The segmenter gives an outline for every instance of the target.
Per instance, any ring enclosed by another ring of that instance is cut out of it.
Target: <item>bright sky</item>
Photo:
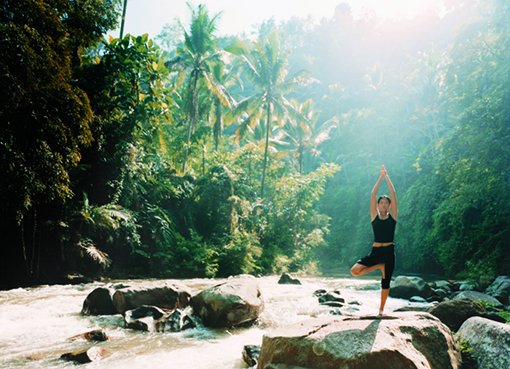
[[[336,7],[340,3],[348,3],[351,7],[354,17],[361,17],[365,14],[372,13],[382,18],[398,19],[405,18],[411,18],[432,6],[437,8],[441,0],[206,0],[200,1],[194,0],[190,2],[194,5],[202,3],[206,5],[210,14],[223,13],[218,23],[218,36],[227,34],[234,35],[244,32],[249,33],[254,30],[253,26],[272,17],[279,21],[286,20],[294,16],[303,17],[312,16],[316,21],[324,17],[331,18]],[[172,22],[175,18],[179,18],[184,24],[188,23],[190,15],[186,0],[128,0],[125,28],[125,33],[136,35],[148,33],[153,37],[159,34],[164,24]]]

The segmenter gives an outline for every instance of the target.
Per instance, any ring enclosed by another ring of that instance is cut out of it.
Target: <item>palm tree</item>
[[[196,129],[199,117],[199,92],[202,84],[219,99],[220,103],[226,106],[231,106],[231,99],[226,92],[226,89],[213,77],[213,66],[220,62],[221,50],[218,49],[214,35],[217,20],[220,14],[217,14],[211,19],[204,5],[199,5],[197,9],[191,8],[192,14],[189,34],[184,28],[184,43],[176,49],[176,57],[169,61],[169,66],[180,69],[177,81],[187,80],[187,89],[189,105],[185,148],[182,171],[185,172],[188,158],[192,132]]]
[[[300,72],[289,78],[287,66],[288,51],[283,49],[277,32],[273,31],[254,42],[251,48],[240,41],[228,50],[241,56],[244,65],[255,86],[256,92],[238,103],[236,111],[246,112],[247,116],[245,120],[246,124],[253,127],[265,118],[265,143],[261,182],[261,197],[263,197],[265,182],[269,143],[273,120],[282,121],[285,116],[291,116],[296,113],[290,102],[286,99],[285,95],[293,91],[305,73]]]
[[[293,152],[293,157],[297,158],[299,174],[303,173],[303,161],[305,153],[308,152],[315,156],[321,155],[317,148],[320,144],[329,139],[331,130],[335,129],[338,122],[336,117],[331,118],[323,122],[319,123],[319,118],[320,112],[314,110],[313,104],[313,100],[309,99],[300,105],[297,101],[291,101],[299,113],[294,119],[288,119],[285,125],[280,129],[276,135],[277,138],[276,143],[281,143],[283,140],[285,150]],[[284,149],[281,145],[278,147]]]

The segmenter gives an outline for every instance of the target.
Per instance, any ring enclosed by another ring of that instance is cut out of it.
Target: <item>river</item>
[[[79,285],[49,285],[0,291],[0,369],[25,368],[75,368],[76,365],[59,359],[61,354],[90,347],[92,343],[80,341],[72,341],[67,338],[95,328],[103,328],[110,340],[94,344],[107,350],[111,354],[102,360],[84,365],[88,368],[117,368],[143,369],[148,368],[211,369],[246,368],[241,353],[245,344],[261,344],[263,334],[266,330],[302,320],[330,314],[331,308],[320,305],[313,293],[316,289],[339,290],[347,303],[357,301],[360,305],[348,304],[341,310],[345,314],[377,314],[379,301],[379,282],[375,275],[361,278],[340,277],[336,278],[299,277],[303,285],[279,285],[277,276],[260,277],[260,289],[266,306],[257,324],[249,328],[223,329],[196,328],[177,333],[142,332],[124,329],[122,316],[82,316],[80,312],[85,298],[94,288],[113,283],[120,283],[131,286],[154,286],[176,280],[117,280],[106,283],[97,282]],[[193,294],[205,288],[220,283],[221,279],[186,279],[177,281],[185,285]],[[387,302],[385,311],[390,312],[409,303],[405,300],[390,298]]]

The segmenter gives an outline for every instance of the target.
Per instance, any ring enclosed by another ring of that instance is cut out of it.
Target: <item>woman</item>
[[[382,275],[381,286],[381,297],[379,311],[379,316],[382,316],[385,304],[389,293],[390,283],[394,268],[395,255],[394,252],[394,235],[398,212],[396,193],[393,185],[387,173],[386,168],[382,165],[379,177],[372,191],[371,196],[370,208],[371,222],[374,234],[374,240],[372,249],[370,254],[357,261],[351,269],[351,274],[354,276],[362,275],[377,269],[381,271]],[[390,192],[390,197],[383,195],[376,200],[377,191],[383,179],[387,182]]]

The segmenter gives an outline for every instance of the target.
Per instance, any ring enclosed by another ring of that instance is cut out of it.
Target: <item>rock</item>
[[[503,309],[504,307],[497,299],[489,295],[480,292],[474,291],[463,291],[457,292],[453,295],[453,300],[458,299],[466,299],[474,301],[478,301],[481,300],[485,304],[494,306],[497,309]]]
[[[319,289],[315,291],[314,290],[313,295],[318,297],[327,293],[328,292],[324,289]]]
[[[431,288],[422,278],[418,277],[398,276],[394,281],[390,290],[390,297],[410,299],[413,296],[419,296],[425,298],[431,297],[434,294]]]
[[[449,294],[450,293],[442,288],[438,288],[433,290],[435,295],[439,297],[442,300],[448,296]]]
[[[117,289],[112,295],[112,300],[117,312],[122,314],[129,310],[135,309],[144,305],[152,305],[160,308],[167,309],[183,308],[189,305],[190,293],[184,290],[182,287],[174,285],[165,285],[165,286],[153,288],[143,288],[133,289],[125,288]]]
[[[331,315],[343,315],[340,309],[338,308],[336,308],[329,311],[330,316]]]
[[[487,319],[502,323],[506,323],[506,320],[500,315],[496,313],[492,312],[485,313],[482,317]]]
[[[438,280],[440,281],[435,281],[434,286],[435,284],[435,288],[440,289],[444,289],[451,290],[451,283],[445,280]]]
[[[100,342],[108,340],[108,336],[106,334],[102,329],[97,329],[79,334],[68,338],[68,340],[80,340]]]
[[[241,278],[231,278],[225,282],[202,291],[191,299],[191,305],[195,314],[198,315],[206,326],[217,327],[229,327],[238,325],[256,320],[263,309],[263,303],[258,285],[257,279]]]
[[[464,299],[459,299],[455,300],[451,300],[442,302],[429,309],[428,312],[438,318],[452,330],[457,331],[464,321],[474,316],[480,316],[486,313],[485,308],[479,303],[475,301]]]
[[[396,312],[405,312],[410,311],[427,312],[433,305],[427,304],[429,305],[410,305],[404,306],[393,311]]]
[[[278,284],[290,284],[301,285],[301,283],[298,279],[294,278],[290,275],[287,273],[283,273],[280,278],[278,282]]]
[[[246,364],[251,367],[257,365],[257,362],[260,355],[260,345],[245,345],[243,348],[242,356]]]
[[[489,295],[494,297],[503,304],[510,304],[510,276],[498,276],[490,286],[486,289],[485,293]]]
[[[177,332],[187,329],[194,328],[200,325],[197,319],[186,314],[182,311],[177,309],[166,318],[164,326],[164,331]]]
[[[162,325],[165,322],[160,322],[165,314],[165,312],[156,306],[144,305],[135,309],[126,311],[124,315],[125,325],[126,328],[144,331],[162,331]]]
[[[125,312],[125,317],[128,319],[134,320],[145,317],[149,316],[156,320],[160,319],[166,314],[163,310],[156,306],[144,305],[135,309],[131,310]]]
[[[312,369],[336,369],[340,368],[361,369],[367,368],[390,369],[460,369],[461,358],[450,330],[436,318],[427,313],[392,313],[392,317],[379,318],[372,316],[346,317],[325,317],[298,323],[288,327],[282,327],[264,335],[257,369],[282,369],[287,368]]]
[[[324,304],[327,305],[328,302],[336,302],[343,303],[346,301],[340,295],[334,292],[329,292],[331,293],[322,294],[324,295],[319,296],[318,300],[320,304]]]
[[[125,328],[142,331],[149,331],[149,326],[150,324],[152,328],[153,326],[152,321],[151,323],[145,322],[141,320],[135,320],[133,321],[125,322]]]
[[[67,361],[72,361],[78,363],[87,363],[100,360],[107,356],[109,354],[106,350],[101,347],[92,347],[86,350],[62,354],[60,358]]]
[[[408,300],[411,302],[425,303],[428,301],[423,298],[424,297],[417,296],[413,296]]]
[[[88,295],[84,301],[82,309],[82,314],[89,315],[112,315],[117,314],[117,310],[113,304],[111,295],[114,291],[107,288],[100,287],[95,289]]]
[[[477,363],[478,369],[483,369],[510,368],[510,325],[496,322],[480,317],[472,317],[464,322],[458,332],[459,336],[465,340],[472,349],[471,353]]]
[[[361,305],[358,301],[354,300],[352,301],[351,301],[347,304],[352,305]]]
[[[456,290],[461,291],[474,291],[476,288],[476,286],[474,282],[468,281],[459,281],[455,283],[457,286]]]

